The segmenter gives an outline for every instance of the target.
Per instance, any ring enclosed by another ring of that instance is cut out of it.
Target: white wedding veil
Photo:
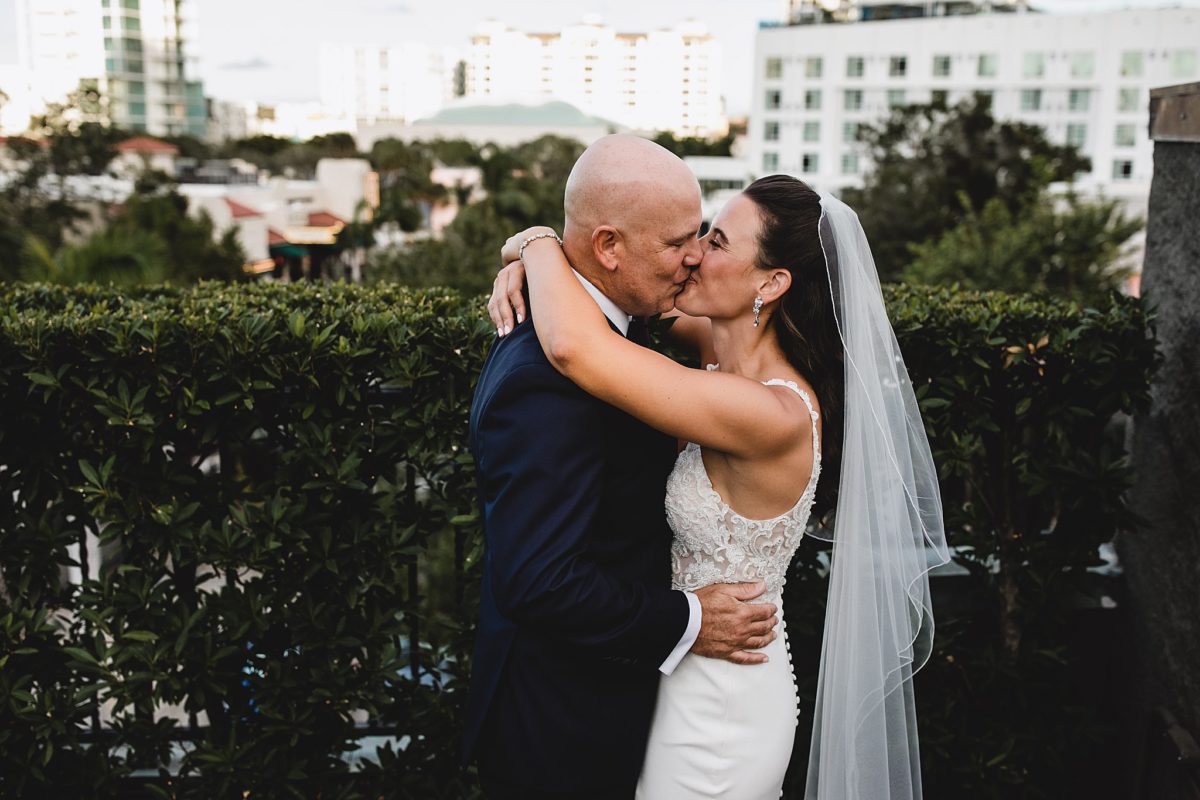
[[[949,561],[937,474],[910,379],[885,309],[873,257],[856,213],[838,199],[822,192],[819,229],[838,329],[844,349],[844,432],[839,491],[832,535],[833,548],[805,800],[908,800],[922,797],[921,775],[912,676],[930,657],[934,630],[928,571]]]

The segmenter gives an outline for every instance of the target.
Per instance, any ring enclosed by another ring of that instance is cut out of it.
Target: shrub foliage
[[[202,284],[194,289],[0,286],[0,796],[107,796],[133,784],[159,796],[464,797],[474,793],[472,779],[457,768],[458,728],[475,613],[481,540],[465,429],[471,391],[491,337],[480,298],[383,286]],[[1061,647],[1064,596],[1080,588],[1099,544],[1129,522],[1119,499],[1128,476],[1121,448],[1102,435],[1112,416],[1144,404],[1155,351],[1140,304],[1124,297],[1097,311],[1030,297],[889,287],[888,299],[942,473],[947,520],[978,601],[966,616],[940,612],[938,653],[919,683],[927,784],[949,796],[1005,796],[1005,788],[1039,777],[1052,786],[1060,766],[1014,731],[1016,711],[1005,708],[1020,676],[1045,694],[1065,681],[1071,655]],[[804,546],[788,586],[793,641],[818,640],[824,591],[817,549]],[[400,738],[379,748],[361,738],[370,726]],[[802,775],[807,730],[802,721],[794,772]],[[809,667],[798,657],[802,691],[812,691]],[[965,711],[979,701],[993,705],[986,720]],[[1053,732],[1058,710],[1041,710]]]

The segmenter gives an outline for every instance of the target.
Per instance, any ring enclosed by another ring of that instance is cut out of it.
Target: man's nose
[[[703,253],[701,243],[699,239],[692,239],[687,246],[683,261],[684,265],[690,268],[696,268],[701,262]]]

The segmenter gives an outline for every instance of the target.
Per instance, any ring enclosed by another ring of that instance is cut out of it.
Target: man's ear
[[[622,238],[620,232],[612,226],[605,225],[594,228],[591,240],[593,253],[598,263],[607,270],[615,271],[620,263],[620,251],[622,247]]]
[[[785,269],[778,268],[770,270],[765,280],[760,283],[759,293],[767,305],[781,298],[791,286],[792,278],[791,273]]]

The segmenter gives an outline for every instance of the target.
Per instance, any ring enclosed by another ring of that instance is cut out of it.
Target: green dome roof
[[[537,105],[525,105],[516,103],[493,105],[462,105],[446,108],[429,118],[415,121],[414,125],[460,125],[558,127],[589,127],[618,128],[615,124],[602,118],[588,115],[569,103],[561,101],[553,101]]]

